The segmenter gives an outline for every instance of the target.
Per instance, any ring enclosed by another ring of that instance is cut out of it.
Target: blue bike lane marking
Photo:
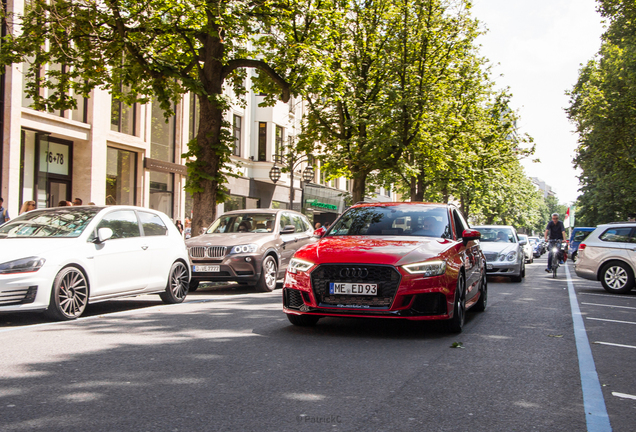
[[[602,391],[589,342],[568,266],[564,266],[567,277],[567,281],[573,324],[578,358],[587,428],[588,432],[608,432],[612,431]]]

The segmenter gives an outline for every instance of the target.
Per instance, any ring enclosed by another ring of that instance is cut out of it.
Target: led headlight
[[[45,262],[45,258],[35,257],[28,257],[0,264],[0,274],[8,274],[17,273],[34,272],[38,270],[43,266]]]
[[[415,263],[403,266],[404,270],[411,274],[420,274],[426,277],[433,276],[441,275],[445,273],[446,267],[446,261],[427,261],[423,262]]]
[[[507,254],[506,258],[509,262],[516,261],[517,255],[516,251],[512,251]]]
[[[231,249],[230,254],[251,253],[257,252],[258,246],[254,244],[247,244],[245,245],[239,245],[235,246]]]
[[[301,260],[296,258],[292,258],[288,267],[288,271],[291,273],[296,274],[299,272],[305,272],[309,270],[310,268],[314,266],[314,264],[310,262]]]

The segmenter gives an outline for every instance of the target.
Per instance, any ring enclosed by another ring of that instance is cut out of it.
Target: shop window
[[[230,195],[224,203],[224,210],[225,212],[244,209],[246,208],[246,197],[238,196],[234,195]]]
[[[173,216],[174,188],[174,174],[154,171],[150,171],[150,194],[149,198],[150,204],[150,208],[156,210],[163,212],[172,218]]]
[[[234,143],[233,154],[236,156],[241,156],[241,146],[242,124],[242,117],[237,115],[233,115],[233,133]]]
[[[106,197],[106,205],[135,205],[136,201],[136,179],[137,153],[129,151],[108,147],[107,152]]]
[[[259,122],[258,141],[258,161],[266,161],[267,141],[267,122]]]
[[[151,158],[161,160],[167,162],[175,162],[175,115],[170,116],[167,122],[159,103],[156,99],[152,104],[151,133]]]
[[[284,202],[276,201],[273,200],[271,204],[271,208],[274,209],[288,209],[288,203]]]
[[[135,135],[136,129],[136,116],[137,104],[128,105],[113,96],[111,104],[111,130],[130,135]],[[124,91],[128,90],[122,87],[120,91],[124,92]]]

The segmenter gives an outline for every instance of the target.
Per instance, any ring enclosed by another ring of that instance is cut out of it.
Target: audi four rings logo
[[[367,277],[369,273],[368,269],[366,268],[362,268],[355,267],[351,268],[342,268],[339,274],[341,278],[359,278],[363,279]]]

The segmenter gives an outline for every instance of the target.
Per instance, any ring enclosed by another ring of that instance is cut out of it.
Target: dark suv
[[[274,291],[278,279],[282,277],[292,256],[298,248],[317,240],[313,235],[313,229],[305,215],[294,211],[270,209],[249,209],[224,213],[208,229],[205,234],[186,240],[192,268],[190,291],[195,291],[201,281],[234,281],[242,284],[253,285],[260,291]]]

